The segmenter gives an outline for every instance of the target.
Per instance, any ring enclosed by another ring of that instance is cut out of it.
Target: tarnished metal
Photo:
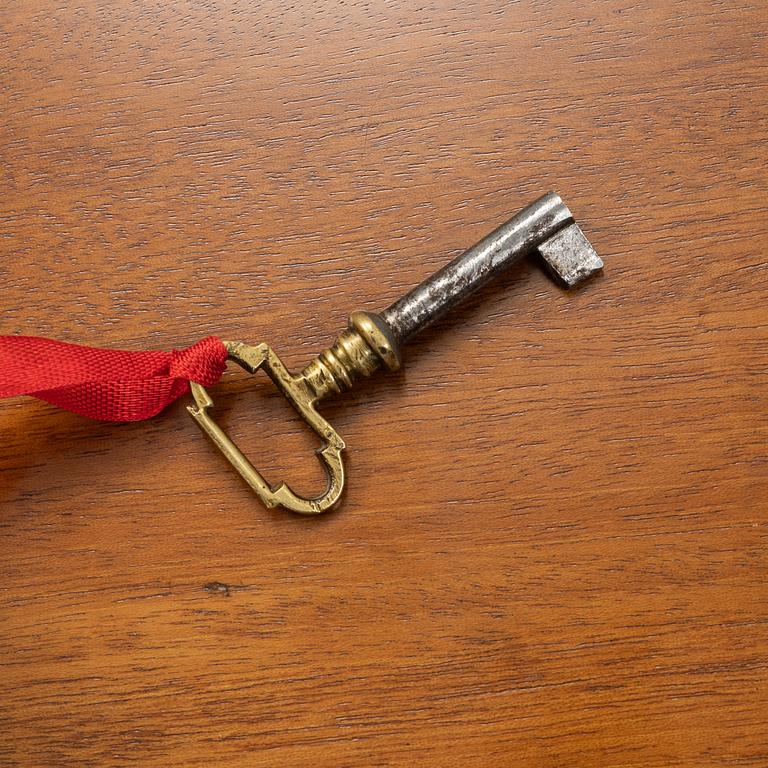
[[[341,455],[345,442],[316,410],[317,403],[326,396],[346,391],[359,379],[369,376],[381,367],[395,371],[401,364],[401,345],[497,275],[526,255],[538,250],[550,272],[565,288],[572,288],[602,269],[602,262],[558,195],[551,193],[533,203],[379,314],[356,312],[351,315],[348,328],[341,332],[332,346],[313,359],[299,374],[291,374],[267,344],[251,346],[238,342],[226,342],[229,358],[251,373],[264,369],[290,403],[322,440],[318,455],[326,471],[328,482],[325,492],[318,497],[306,498],[295,493],[283,481],[271,486],[209,415],[213,403],[207,391],[196,383],[191,384],[195,405],[188,408],[192,416],[267,507],[281,506],[302,514],[317,514],[332,508],[340,499],[344,485],[344,469]]]
[[[563,231],[574,227],[578,230],[571,213],[557,194],[549,193],[525,208],[478,243],[421,283],[381,313],[382,319],[389,325],[399,342],[403,343],[454,307],[493,278],[530,253],[538,248],[551,271],[565,287],[572,288],[604,266],[585,238],[580,242],[572,241],[571,262],[565,262],[549,244]]]

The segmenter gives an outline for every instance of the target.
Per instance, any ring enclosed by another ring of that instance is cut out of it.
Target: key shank
[[[403,343],[449,311],[491,280],[537,248],[542,243],[573,222],[572,214],[558,195],[551,193],[538,199],[480,241],[422,282],[382,312],[381,316],[399,342]]]

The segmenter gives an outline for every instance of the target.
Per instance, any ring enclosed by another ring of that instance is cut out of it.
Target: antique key
[[[267,507],[282,506],[300,514],[317,514],[328,510],[340,500],[345,481],[342,454],[346,444],[329,423],[317,412],[316,405],[326,396],[340,393],[350,388],[356,380],[370,375],[380,367],[395,371],[401,366],[401,345],[494,277],[532,251],[537,250],[555,279],[566,288],[572,288],[602,269],[603,263],[558,195],[551,193],[540,198],[380,313],[355,312],[350,316],[348,328],[340,333],[333,345],[321,353],[298,374],[289,372],[272,349],[265,343],[252,346],[239,342],[224,342],[230,358],[251,374],[262,367],[298,413],[321,438],[324,443],[317,453],[326,470],[328,484],[324,493],[314,498],[299,497],[284,481],[271,486],[209,415],[213,403],[206,390],[197,383],[190,384],[195,403],[188,411]]]

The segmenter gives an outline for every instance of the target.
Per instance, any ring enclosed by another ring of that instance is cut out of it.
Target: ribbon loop
[[[179,378],[198,383],[204,386],[212,386],[218,382],[226,368],[227,358],[227,351],[222,342],[216,337],[206,337],[190,347],[180,350],[173,350],[169,366],[169,375],[174,378]]]

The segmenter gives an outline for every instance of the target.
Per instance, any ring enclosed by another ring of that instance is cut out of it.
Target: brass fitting
[[[320,400],[330,394],[338,394],[351,388],[356,380],[369,376],[382,366],[391,371],[397,370],[401,364],[401,357],[398,343],[391,330],[382,318],[373,313],[357,311],[349,317],[349,327],[340,333],[333,345],[322,352],[304,368],[301,375],[315,392],[316,399]]]

